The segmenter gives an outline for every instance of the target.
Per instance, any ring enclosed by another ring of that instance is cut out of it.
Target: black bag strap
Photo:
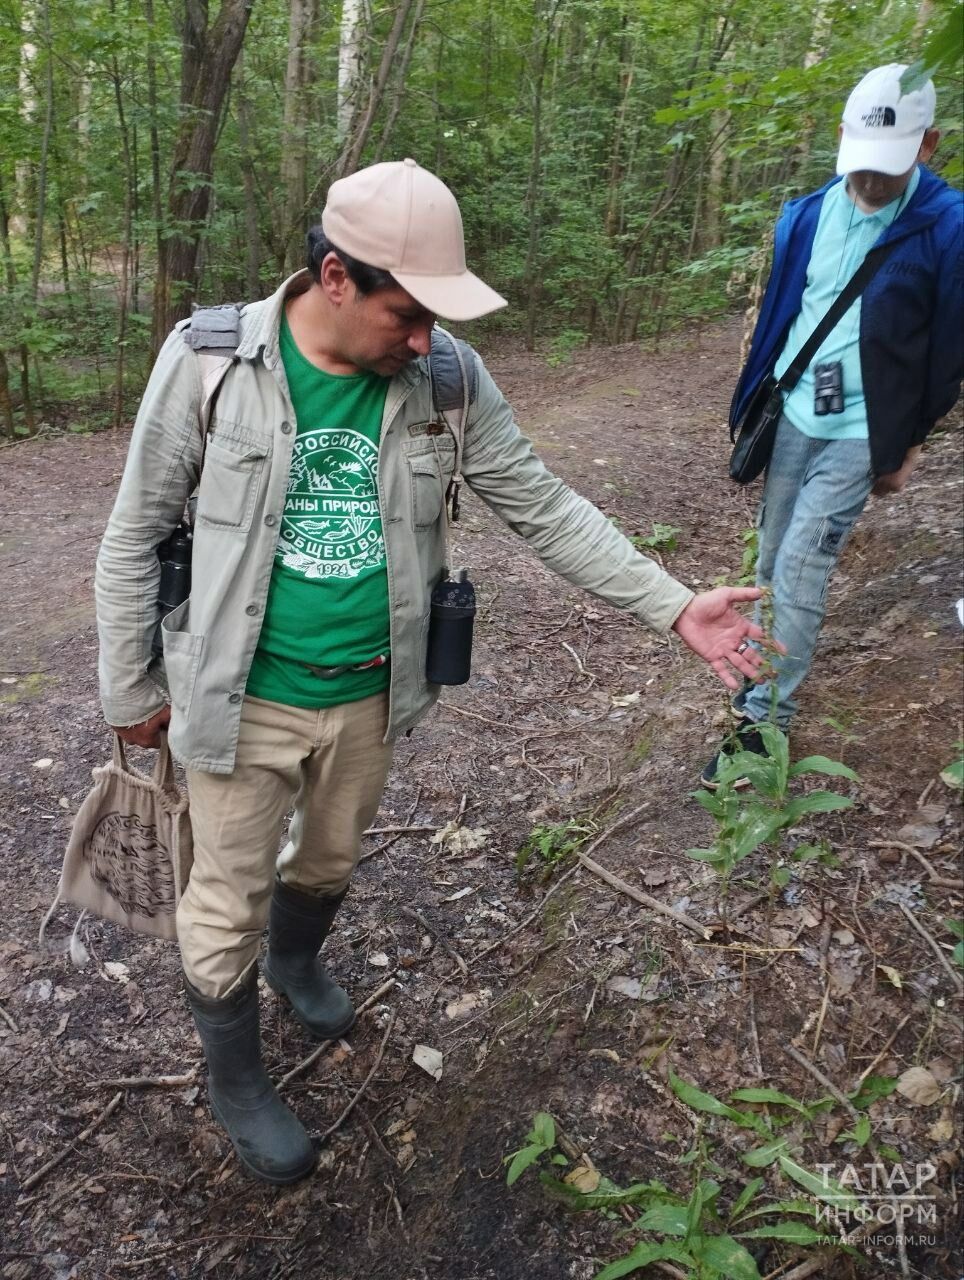
[[[879,269],[894,244],[892,240],[872,248],[868,253],[860,266],[834,301],[807,341],[775,385],[774,390],[791,391],[795,386],[826,338],[853,303],[859,296]]]

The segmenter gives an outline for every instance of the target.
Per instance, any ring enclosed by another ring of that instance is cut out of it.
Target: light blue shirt
[[[874,213],[863,213],[848,194],[846,180],[834,185],[824,198],[810,258],[800,311],[791,326],[788,338],[774,369],[777,377],[782,375],[858,268],[868,252],[913,196],[921,176],[916,167],[902,196]],[[830,332],[792,392],[785,399],[784,411],[791,422],[807,436],[822,439],[867,439],[868,433],[859,348],[861,298],[857,299]],[[814,415],[814,368],[818,363],[841,361],[844,410],[841,414]]]

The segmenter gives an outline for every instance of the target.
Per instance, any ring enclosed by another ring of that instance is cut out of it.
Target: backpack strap
[[[451,522],[458,521],[460,512],[459,494],[463,481],[461,470],[465,430],[470,406],[477,393],[477,374],[474,353],[471,347],[437,325],[432,330],[432,341],[429,363],[433,402],[445,420],[455,443],[455,468],[446,495],[446,508],[451,511]]]
[[[205,439],[217,396],[226,373],[237,360],[236,351],[240,341],[241,308],[234,303],[204,308],[195,308],[189,321],[181,331],[184,341],[198,355],[202,384],[202,398],[199,410],[199,422],[202,433],[202,445]]]

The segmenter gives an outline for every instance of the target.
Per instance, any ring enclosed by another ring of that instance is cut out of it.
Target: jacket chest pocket
[[[197,518],[199,523],[207,526],[245,531],[250,527],[266,463],[271,455],[270,439],[256,442],[212,433],[207,441],[198,493]]]
[[[442,516],[447,488],[454,472],[455,460],[455,442],[448,436],[433,437],[430,447],[407,453],[407,459],[411,478],[412,498],[412,521],[415,529],[432,529]]]

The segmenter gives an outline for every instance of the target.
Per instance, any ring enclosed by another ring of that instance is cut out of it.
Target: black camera
[[[817,364],[814,369],[814,415],[819,416],[844,413],[844,400],[842,380],[842,365],[840,361]]]
[[[160,620],[187,599],[191,589],[191,562],[193,542],[193,531],[186,521],[181,521],[165,541],[158,546],[157,551],[161,571],[158,595],[158,609],[159,615],[153,643],[153,653],[159,656],[163,650]]]

